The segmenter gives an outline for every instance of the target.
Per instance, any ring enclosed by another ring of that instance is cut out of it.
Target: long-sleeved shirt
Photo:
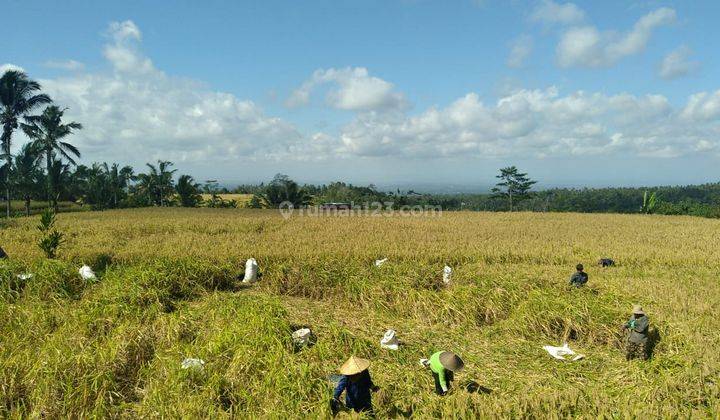
[[[586,283],[588,282],[588,274],[582,271],[577,271],[571,276],[569,281],[570,285],[573,285],[578,287],[582,286]]]
[[[448,377],[453,375],[448,375],[448,371],[442,364],[440,360],[440,356],[442,352],[436,352],[431,356],[429,360],[430,366],[431,371],[437,374],[439,383],[441,387],[443,392],[447,392],[449,388]]]
[[[354,381],[348,376],[342,376],[333,394],[334,399],[338,400],[344,390],[346,394],[346,406],[355,410],[355,411],[372,410],[371,395],[371,390],[375,387],[367,369],[359,374],[358,380]]]
[[[640,344],[645,344],[647,341],[647,337],[649,326],[649,318],[645,315],[640,316],[633,314],[630,319],[625,325],[630,331],[629,341],[633,343]]]

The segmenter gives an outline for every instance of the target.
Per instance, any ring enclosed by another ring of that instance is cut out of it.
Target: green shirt
[[[440,384],[444,392],[448,392],[448,386],[446,378],[446,370],[440,361],[440,356],[442,352],[436,352],[431,356],[429,360],[430,364],[430,369],[438,375]]]
[[[629,341],[633,343],[640,344],[645,344],[647,341],[647,337],[649,326],[649,321],[647,316],[638,316],[632,315],[629,321],[625,325],[630,331]]]

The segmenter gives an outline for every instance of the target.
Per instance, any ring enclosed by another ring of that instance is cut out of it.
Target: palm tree
[[[141,173],[135,178],[138,182],[137,186],[140,193],[148,197],[151,202],[162,207],[166,205],[165,198],[172,194],[174,188],[172,176],[177,171],[167,169],[174,164],[172,162],[159,160],[157,166],[150,163],[146,164],[150,170],[147,174]]]
[[[18,119],[26,115],[39,105],[51,103],[49,95],[36,93],[41,89],[40,84],[30,79],[22,71],[8,70],[0,78],[0,124],[2,124],[2,132],[0,146],[6,166],[6,170],[4,175],[6,195],[6,215],[10,217],[11,195],[9,176],[12,165],[11,142],[13,131],[18,128]]]
[[[47,107],[41,115],[35,116],[25,116],[26,123],[22,124],[22,128],[28,137],[32,139],[37,148],[41,150],[45,153],[46,165],[48,172],[56,154],[59,155],[74,165],[75,162],[71,154],[78,158],[82,156],[79,151],[75,146],[61,140],[72,134],[74,130],[82,129],[82,125],[74,121],[66,124],[63,123],[62,119],[65,109],[61,110],[58,106],[52,105]],[[48,183],[49,203],[57,212],[57,195],[55,191],[58,186],[50,183],[54,179],[48,176]]]
[[[24,145],[20,152],[15,157],[14,166],[11,179],[24,200],[26,217],[30,215],[30,208],[31,200],[38,192],[38,186],[41,185],[42,173],[40,166],[41,155],[31,142]]]
[[[53,159],[50,164],[46,175],[47,179],[46,185],[51,186],[57,186],[57,188],[47,193],[49,195],[54,207],[55,212],[57,213],[57,202],[59,198],[67,189],[70,185],[72,180],[72,173],[70,169],[70,165],[64,163],[58,159]]]
[[[108,178],[108,180],[112,194],[112,207],[116,209],[119,205],[119,196],[124,194],[130,180],[133,176],[133,168],[129,166],[121,167],[116,163],[109,167],[107,163],[103,163],[103,167]]]
[[[309,204],[312,198],[309,193],[286,175],[281,174],[277,174],[264,190],[258,197],[267,208],[277,208],[284,203],[289,203],[296,207],[301,207]]]
[[[192,176],[188,175],[181,175],[178,179],[176,190],[180,199],[180,204],[184,207],[195,207],[202,200],[202,196],[200,194],[200,184],[196,183]]]

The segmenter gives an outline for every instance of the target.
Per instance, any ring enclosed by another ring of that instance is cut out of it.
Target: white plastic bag
[[[452,276],[452,268],[446,265],[443,270],[443,283],[447,285],[451,282]]]
[[[378,267],[382,266],[384,263],[388,261],[388,258],[383,258],[385,259],[376,260],[375,262],[375,266]]]
[[[300,347],[309,344],[312,336],[312,331],[308,328],[302,328],[292,333],[292,337],[293,341],[296,345]]]
[[[22,274],[18,274],[16,277],[21,280],[23,280],[23,281],[32,279],[34,276],[34,274],[30,273],[26,273]]]
[[[187,358],[185,359],[184,359],[181,365],[182,370],[183,369],[203,369],[204,367],[205,362],[201,359],[195,358]]]
[[[94,281],[98,279],[92,269],[88,266],[84,265],[79,269],[79,273],[82,279],[88,281]]]
[[[570,349],[566,341],[562,347],[558,347],[547,345],[543,347],[550,355],[556,359],[564,361],[576,361],[585,358],[585,355],[575,353],[572,349]],[[565,356],[575,356],[571,358],[566,358]]]
[[[258,273],[258,264],[254,258],[251,258],[246,261],[245,268],[245,274],[243,278],[243,283],[252,283],[257,281]]]
[[[386,332],[380,342],[381,347],[392,350],[398,350],[399,346],[399,341],[395,331],[389,328]]]

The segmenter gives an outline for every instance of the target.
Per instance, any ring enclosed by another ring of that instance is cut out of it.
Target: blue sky
[[[83,163],[109,160],[136,165],[156,159],[172,159],[181,172],[231,182],[255,182],[282,171],[302,181],[321,182],[339,179],[358,183],[488,185],[499,167],[514,163],[547,185],[609,185],[676,184],[717,181],[720,152],[720,91],[718,62],[720,2],[622,1],[584,2],[470,0],[298,1],[117,2],[4,0],[3,10],[9,11],[0,28],[0,67],[17,66],[40,81],[59,104],[69,107],[68,116],[87,126],[74,140],[84,153]]]

